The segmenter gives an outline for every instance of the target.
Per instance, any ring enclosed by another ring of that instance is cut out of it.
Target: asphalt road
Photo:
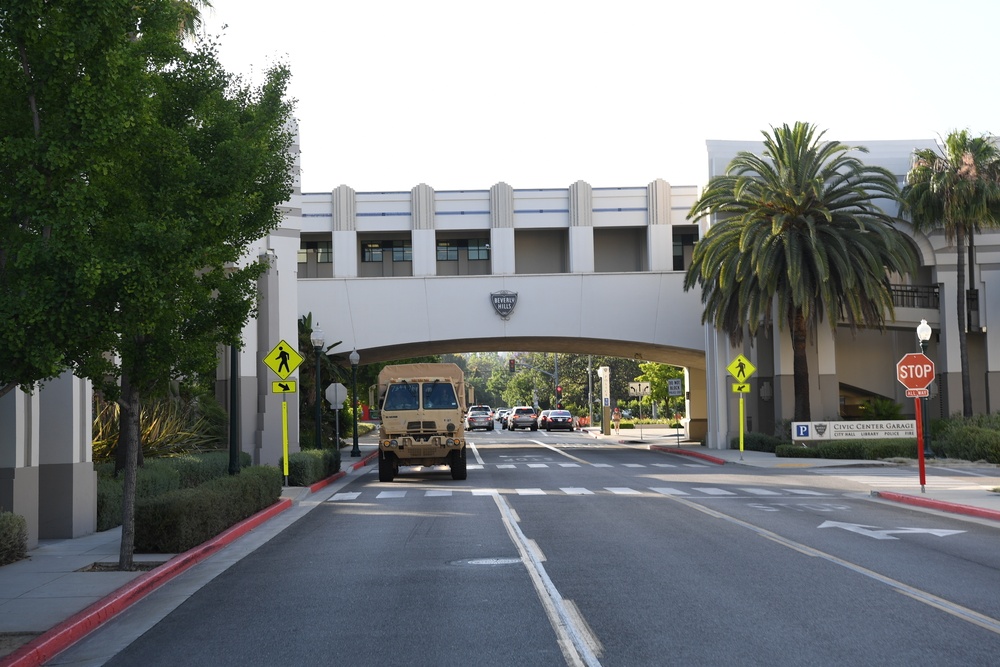
[[[875,502],[848,476],[709,465],[678,456],[597,441],[575,432],[472,432],[468,480],[455,482],[446,469],[403,469],[394,483],[380,484],[374,470],[360,476],[270,540],[201,586],[197,592],[132,641],[108,665],[179,665],[577,665],[995,665],[1000,651],[1000,554],[994,525]],[[121,633],[121,624],[110,624],[86,641],[101,641],[101,633]]]

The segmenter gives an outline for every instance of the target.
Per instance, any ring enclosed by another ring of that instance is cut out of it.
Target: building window
[[[362,242],[362,262],[367,262],[380,263],[383,261],[382,252],[382,247],[380,242]]]
[[[675,230],[673,234],[673,270],[678,271],[684,271],[689,266],[694,246],[698,239],[697,232],[682,232]]]
[[[297,259],[298,263],[304,263],[308,262],[309,254],[314,253],[316,257],[315,261],[319,263],[332,263],[332,241],[303,241],[299,247]]]
[[[470,261],[475,260],[490,260],[490,249],[488,241],[484,239],[472,239],[468,241],[468,258]]]
[[[412,261],[412,245],[407,241],[392,241],[392,258],[394,262],[405,262]]]
[[[437,244],[437,261],[458,261],[458,247],[454,242],[448,241],[439,241]]]

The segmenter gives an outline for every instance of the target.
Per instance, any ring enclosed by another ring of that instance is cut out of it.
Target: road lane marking
[[[600,642],[580,616],[579,611],[568,602],[564,600],[545,570],[542,557],[535,543],[527,538],[521,530],[511,508],[500,494],[494,492],[493,497],[500,511],[503,522],[512,541],[518,550],[554,631],[566,662],[572,667],[601,667],[597,654],[600,650]]]
[[[883,584],[902,594],[968,622],[1000,635],[1000,619],[996,619],[911,586],[887,576],[815,548],[795,541],[768,530],[701,505],[691,500],[674,496],[664,496],[670,500],[713,517],[724,520],[749,530],[778,544],[811,557],[817,557]]]
[[[627,487],[603,487],[608,491],[614,494],[621,495],[641,495],[641,492]]]
[[[569,495],[594,495],[594,493],[588,489],[580,487],[566,487],[559,489],[563,492]]]

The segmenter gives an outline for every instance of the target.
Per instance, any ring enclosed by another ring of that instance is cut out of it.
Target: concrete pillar
[[[342,278],[353,278],[359,276],[359,255],[360,251],[357,238],[356,223],[356,192],[344,184],[332,191],[332,231],[333,277]]]
[[[648,238],[647,246],[649,271],[673,271],[673,255],[672,228],[670,224],[671,202],[671,185],[662,179],[658,179],[647,186],[647,198],[648,220],[647,230]]]
[[[433,276],[437,273],[436,250],[435,209],[435,191],[426,184],[421,184],[411,189],[411,204],[413,228],[411,233],[412,255],[412,277]]]
[[[16,388],[0,399],[0,510],[9,511],[21,516],[26,520],[28,533],[28,549],[37,546],[39,535],[39,423],[38,392],[27,394]]]
[[[39,392],[40,423],[39,434],[39,535],[40,539],[73,538],[94,533],[97,525],[96,506],[97,475],[92,462],[92,388],[89,382],[66,374],[46,384]]]
[[[514,199],[512,187],[506,183],[500,182],[490,188],[490,217],[491,271],[493,275],[513,275],[515,271]]]

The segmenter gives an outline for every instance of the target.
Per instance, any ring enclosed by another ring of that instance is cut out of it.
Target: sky
[[[326,192],[344,183],[359,192],[408,190],[423,182],[438,190],[485,190],[502,180],[515,188],[563,188],[581,179],[596,187],[643,186],[659,177],[675,185],[703,185],[707,178],[707,140],[759,140],[770,127],[805,120],[826,131],[825,138],[855,145],[882,139],[933,139],[963,128],[978,134],[1000,132],[1000,89],[994,33],[1000,22],[1000,3],[995,0],[726,0],[677,2],[673,0],[507,0],[498,3],[473,0],[284,0],[210,0],[202,30],[217,37],[222,65],[253,83],[274,63],[286,63],[293,72],[288,94],[297,101],[303,192]]]

